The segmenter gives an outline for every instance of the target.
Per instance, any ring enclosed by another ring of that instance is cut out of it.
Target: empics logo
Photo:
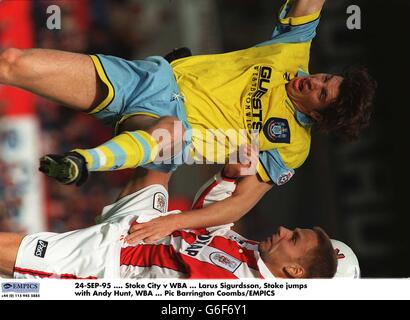
[[[1,284],[2,289],[2,293],[8,293],[12,292],[17,293],[39,293],[40,285],[40,283],[34,282],[23,283],[15,282],[9,282],[5,283]]]
[[[13,287],[13,284],[9,283],[5,283],[3,284],[2,285],[2,290],[7,290]]]
[[[38,240],[35,250],[34,255],[38,257],[44,258],[47,249],[48,243],[49,242],[42,240]]]

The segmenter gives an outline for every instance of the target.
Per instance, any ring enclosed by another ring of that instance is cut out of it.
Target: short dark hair
[[[326,108],[319,111],[323,118],[315,124],[318,130],[324,132],[333,132],[338,136],[347,140],[352,140],[357,139],[361,130],[369,125],[372,109],[373,99],[377,85],[375,80],[370,76],[366,68],[362,67],[350,67],[341,74],[343,78],[340,87],[340,91],[336,101]]]
[[[304,267],[305,271],[304,278],[331,278],[335,275],[337,267],[337,258],[329,236],[322,229],[318,227],[313,228],[317,236],[318,240],[318,245],[308,251],[306,255],[300,259],[300,264]]]

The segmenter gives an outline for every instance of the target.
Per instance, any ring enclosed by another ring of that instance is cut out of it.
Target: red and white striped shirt
[[[141,245],[130,246],[124,242],[124,238],[135,219],[140,223],[145,222],[157,217],[178,212],[166,212],[168,199],[167,190],[161,185],[152,185],[120,199],[113,204],[105,207],[99,219],[100,223],[91,227],[60,234],[49,232],[44,232],[25,236],[20,246],[16,260],[14,276],[18,278],[89,278],[158,278],[162,277],[183,278],[222,278],[226,279],[239,278],[267,278],[272,276],[260,257],[257,243],[246,239],[230,229],[233,224],[204,229],[176,231],[153,245]],[[218,174],[202,188],[196,200],[195,208],[205,206],[230,196],[236,187],[235,182],[223,180]]]
[[[273,278],[273,276],[261,259],[258,250],[258,243],[247,239],[230,229],[232,224],[212,228],[177,231],[153,244],[149,244],[131,246],[126,244],[121,248],[120,261],[120,272],[121,278],[164,278],[169,277],[173,278],[210,279],[263,278]],[[205,206],[230,196],[236,187],[234,181],[222,178],[217,174],[202,188],[196,198],[194,208]]]

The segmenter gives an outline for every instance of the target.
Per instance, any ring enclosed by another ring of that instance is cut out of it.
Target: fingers
[[[151,236],[150,237],[144,238],[143,241],[148,244],[152,244],[153,243],[163,237]]]
[[[249,156],[252,154],[252,146],[250,144],[246,144],[245,149],[245,153],[248,157]]]
[[[244,154],[245,160],[246,158],[246,163],[242,162],[243,163],[239,168],[239,175],[241,176],[245,176],[252,175],[256,174],[256,169],[259,159],[259,154],[253,149],[251,145],[247,144],[245,147],[246,153]]]
[[[136,223],[132,224],[129,230],[129,233],[125,238],[126,243],[135,244],[141,241],[144,241],[144,243],[151,243],[161,238],[161,237],[158,236],[160,232],[157,230],[158,226],[158,224],[154,222],[152,222],[153,220],[152,221],[144,223]]]
[[[147,232],[140,232],[129,234],[129,235],[125,237],[125,241],[130,244],[136,244],[142,241],[146,244],[150,244],[162,238],[162,237],[149,231]]]
[[[142,230],[143,231],[138,231],[131,233],[125,237],[125,241],[128,243],[133,244],[135,244],[139,242],[152,235],[150,231],[146,231]]]
[[[134,244],[143,241],[146,243],[151,243],[164,237],[170,234],[175,230],[175,226],[174,222],[173,215],[168,215],[170,216],[156,218],[148,222],[142,223],[134,223],[130,226],[129,230],[129,234],[125,237],[125,241],[131,244]]]
[[[241,145],[239,149],[239,164],[246,165],[250,164],[249,163],[249,156],[251,152],[250,146],[247,144],[245,145]]]
[[[131,227],[129,229],[129,233],[131,233],[135,232],[144,228],[143,224],[137,223],[139,222],[134,221],[131,225]]]
[[[259,153],[255,150],[251,149],[250,152],[250,157],[249,155],[250,162],[250,166],[255,166],[255,168],[259,160]]]
[[[256,174],[256,170],[259,159],[259,153],[255,150],[253,146],[249,144],[241,145],[238,151],[239,155],[239,163],[226,164],[223,170],[224,176],[234,178],[252,175]]]
[[[247,165],[249,166],[259,155],[258,150],[256,150],[251,144],[248,144],[240,146],[239,155],[239,162],[243,165]]]
[[[149,229],[149,224],[147,223],[142,224],[137,222],[138,221],[134,221],[131,225],[128,232],[129,233],[125,238],[126,242],[131,243],[129,244],[134,244],[141,241],[146,237],[151,235]]]

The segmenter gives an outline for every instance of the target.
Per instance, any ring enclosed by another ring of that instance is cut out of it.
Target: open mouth
[[[303,91],[305,79],[303,78],[296,78],[294,82],[294,89],[299,92],[302,92]]]
[[[298,83],[298,88],[301,93],[303,91],[305,79],[300,79]]]

